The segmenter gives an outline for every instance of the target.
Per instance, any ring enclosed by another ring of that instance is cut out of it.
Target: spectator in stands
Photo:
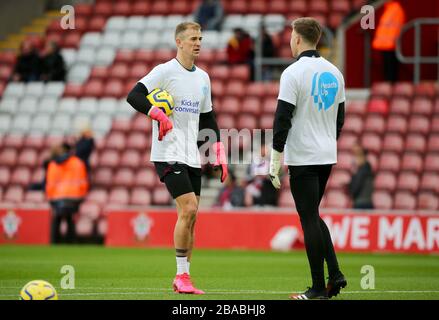
[[[20,53],[17,58],[17,60],[12,78],[13,81],[27,82],[32,81],[36,81],[40,79],[41,65],[41,60],[38,54],[31,41],[24,41],[21,46]]]
[[[230,171],[227,178],[226,178],[224,187],[220,191],[216,200],[215,207],[220,207],[224,209],[230,209],[234,207],[245,207],[245,192],[243,188],[237,184],[237,180],[234,172]]]
[[[265,58],[270,58],[275,57],[275,52],[276,50],[272,39],[270,35],[267,31],[264,24],[263,26],[262,24],[260,33],[262,37],[262,56]],[[272,79],[272,68],[268,66],[264,66],[262,72],[263,79],[261,80],[267,81],[271,81]]]
[[[254,43],[251,37],[246,31],[241,28],[236,28],[232,31],[234,32],[233,36],[229,39],[227,47],[227,62],[230,64],[246,64],[249,66],[251,73],[250,78],[254,81]]]
[[[374,208],[372,200],[373,189],[374,183],[374,177],[371,165],[367,159],[367,151],[363,149],[359,144],[355,144],[353,148],[354,158],[354,173],[348,186],[348,190],[351,197],[353,201],[353,207],[356,209],[372,209]]]
[[[48,41],[42,55],[42,59],[41,61],[42,67],[41,80],[46,81],[65,81],[66,71],[65,63],[63,58],[61,54],[60,55],[60,50],[56,42],[52,41]]]
[[[268,149],[264,142],[262,142],[260,152],[260,154],[255,157],[247,169],[246,205],[251,206],[264,206],[268,205],[273,206],[277,206],[278,196],[278,191],[273,186],[269,178],[268,179],[270,161]]]
[[[395,82],[398,80],[398,75],[399,63],[396,54],[396,44],[402,28],[405,22],[405,15],[404,10],[399,1],[395,0],[392,0],[385,4],[384,12],[379,22],[372,44],[373,49],[381,52],[383,57],[383,65],[384,77],[386,81]]]
[[[93,133],[89,125],[85,125],[80,131],[80,133],[75,145],[75,154],[78,158],[82,160],[86,166],[87,172],[90,173],[90,166],[89,159],[94,149],[95,145],[94,136],[93,138]]]
[[[223,18],[224,18],[224,10],[220,1],[218,0],[203,0],[196,9],[194,13],[194,17],[195,21],[199,23],[203,30],[220,30]]]
[[[54,156],[48,166],[46,182],[46,195],[52,207],[52,216],[51,239],[52,243],[59,243],[61,240],[60,226],[62,221],[66,219],[67,225],[67,233],[66,242],[71,243],[75,241],[75,226],[73,221],[74,215],[78,212],[80,204],[84,198],[88,190],[88,183],[86,167],[82,160],[71,154],[70,146],[65,143],[56,147],[54,151]]]

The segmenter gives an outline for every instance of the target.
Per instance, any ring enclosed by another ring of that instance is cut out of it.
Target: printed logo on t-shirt
[[[313,96],[313,101],[320,112],[323,109],[325,111],[331,108],[335,104],[335,100],[339,87],[337,78],[333,74],[329,72],[325,72],[319,75],[319,73],[315,73],[313,77],[311,96]]]
[[[193,113],[198,114],[199,112],[200,101],[193,101],[189,99],[182,99],[181,102],[180,106],[175,107],[174,110],[174,111],[186,113]]]

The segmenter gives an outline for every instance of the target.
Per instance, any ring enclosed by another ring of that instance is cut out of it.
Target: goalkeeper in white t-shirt
[[[303,230],[306,250],[312,277],[312,286],[302,294],[290,296],[294,299],[302,300],[311,299],[326,299],[337,295],[348,283],[340,270],[328,228],[319,215],[319,207],[332,167],[337,161],[337,141],[344,123],[345,92],[343,75],[334,65],[319,55],[316,48],[322,33],[322,28],[314,18],[299,18],[292,23],[291,48],[292,54],[297,60],[282,73],[273,129],[273,146],[270,165],[270,178],[275,188],[280,189],[279,173],[281,166],[281,156],[285,149],[284,163],[289,167],[290,185]],[[324,271],[324,260],[328,265],[329,281],[325,286]]]
[[[194,287],[191,280],[189,270],[194,240],[194,231],[200,197],[201,183],[201,162],[198,148],[199,136],[200,131],[210,130],[210,149],[214,167],[221,169],[221,179],[223,183],[228,174],[227,163],[224,147],[220,140],[220,134],[212,107],[210,78],[206,72],[194,65],[195,59],[199,56],[202,38],[200,25],[193,22],[183,22],[176,27],[175,38],[177,49],[177,57],[165,63],[157,65],[153,70],[140,80],[129,94],[127,100],[136,110],[147,115],[154,120],[151,153],[151,160],[154,164],[158,175],[176,202],[178,216],[174,231],[174,243],[176,251],[177,273],[173,283],[174,290],[179,293],[200,294],[205,292]],[[175,104],[173,112],[169,117],[160,109],[152,105],[145,96],[156,88],[164,89],[173,97]]]

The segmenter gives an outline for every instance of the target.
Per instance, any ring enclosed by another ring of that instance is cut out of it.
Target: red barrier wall
[[[0,209],[0,244],[49,244],[50,240],[50,211],[43,209],[36,210],[34,209]]]
[[[379,251],[414,253],[439,253],[439,215],[420,215],[356,212],[351,212],[342,214],[329,212],[322,214],[322,218],[326,221],[331,232],[336,250],[341,251],[371,252]],[[233,212],[200,212],[197,219],[195,244],[197,248],[237,248],[267,250],[272,249],[273,243],[282,238],[292,239],[292,232],[296,231],[297,235],[291,243],[291,247],[303,247],[303,236],[297,214],[291,213],[243,211]],[[173,230],[176,219],[176,214],[174,210],[147,210],[145,211],[116,211],[108,212],[108,230],[105,242],[106,246],[133,246],[152,247],[156,246],[173,247]]]

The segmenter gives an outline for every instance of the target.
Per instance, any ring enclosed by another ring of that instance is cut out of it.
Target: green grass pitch
[[[0,246],[0,299],[17,299],[21,287],[30,280],[43,279],[53,284],[57,290],[60,299],[112,299],[199,300],[211,299],[220,300],[287,300],[290,293],[303,291],[310,283],[309,269],[304,251],[300,251],[285,253],[236,250],[195,250],[191,267],[191,274],[197,286],[206,291],[207,295],[199,296],[174,294],[171,289],[171,283],[175,273],[175,258],[173,249],[146,249],[108,248],[96,246]],[[348,280],[348,287],[334,299],[341,300],[376,299],[439,299],[439,256],[339,253],[339,262]],[[65,265],[72,265],[75,271],[75,289],[61,289],[60,285],[63,275],[60,268]],[[361,279],[367,274],[361,273],[361,268],[365,265],[373,266],[375,274],[375,290],[365,290],[361,288]]]

